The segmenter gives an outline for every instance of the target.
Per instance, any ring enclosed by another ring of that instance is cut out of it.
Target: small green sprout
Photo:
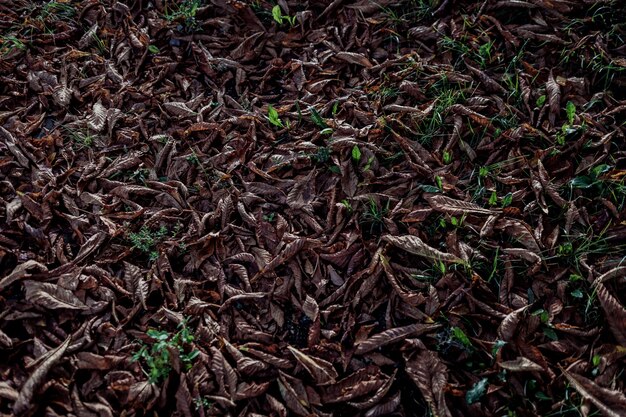
[[[353,210],[353,208],[351,204],[348,200],[345,199],[341,201],[341,203],[346,209],[350,214]]]
[[[547,98],[546,95],[541,95],[536,101],[536,105],[539,109],[540,108],[545,104]]]
[[[361,152],[358,146],[356,144],[352,149],[351,154],[352,158],[356,164],[357,163],[360,161],[362,154],[361,156]]]
[[[574,104],[570,101],[568,101],[566,107],[566,112],[568,120],[569,125],[573,125],[576,112],[576,108]]]
[[[465,348],[469,348],[473,347],[473,346],[469,338],[461,328],[455,326],[451,328],[453,338],[460,342]]]
[[[132,232],[128,234],[128,238],[132,244],[132,247],[139,250],[144,253],[149,255],[149,259],[152,261],[158,259],[159,253],[157,249],[157,244],[161,242],[168,232],[166,226],[161,226],[157,231],[152,231],[145,225],[136,233]]]
[[[16,49],[22,50],[26,49],[26,44],[14,36],[7,35],[0,37],[0,56],[8,55],[11,52]]]
[[[284,128],[285,124],[283,122],[280,118],[277,110],[271,105],[269,105],[268,108],[268,115],[267,117],[270,123],[275,126],[280,128]]]
[[[329,127],[323,118],[315,108],[312,107],[309,109],[311,113],[311,118],[314,123],[319,127],[322,129]]]
[[[443,181],[441,177],[439,176],[435,176],[435,181],[437,185],[437,188],[441,191],[443,191]]]
[[[179,356],[187,371],[191,368],[193,361],[200,353],[197,349],[189,349],[188,346],[194,341],[194,337],[186,324],[185,320],[178,326],[179,330],[173,335],[168,332],[163,330],[149,329],[146,333],[149,338],[155,340],[150,345],[141,343],[141,347],[132,357],[133,362],[139,361],[147,367],[147,371],[142,367],[143,372],[148,376],[150,383],[157,383],[165,380],[171,371],[171,350],[175,350],[179,352]]]
[[[289,23],[291,27],[294,27],[296,22],[296,16],[292,16],[284,15],[283,16],[281,8],[279,5],[275,5],[272,9],[272,14],[273,18],[277,23],[282,25],[284,20],[285,20]]]
[[[509,192],[503,197],[502,202],[502,207],[504,208],[510,206],[512,202],[513,198],[513,197],[512,193]]]

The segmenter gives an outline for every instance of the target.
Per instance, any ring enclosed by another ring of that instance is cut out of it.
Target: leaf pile
[[[17,0],[0,4],[0,411],[8,415],[83,416],[143,415],[202,416],[533,416],[626,415],[626,265],[626,143],[626,12],[620,0],[511,0],[297,1],[183,0],[175,1],[61,0],[40,2]]]

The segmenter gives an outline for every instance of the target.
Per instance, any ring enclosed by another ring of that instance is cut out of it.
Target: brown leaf
[[[518,328],[519,324],[523,318],[526,310],[529,309],[527,305],[508,314],[502,321],[498,329],[498,334],[501,340],[506,342],[510,342],[513,340]]]
[[[318,319],[319,315],[319,307],[317,303],[313,298],[308,295],[307,295],[303,304],[302,309],[303,311],[310,319],[314,321]]]
[[[11,386],[10,386],[8,382],[0,381],[0,398],[3,398],[12,402],[16,401],[20,393],[16,390]]]
[[[150,409],[152,404],[156,398],[156,396],[158,393],[158,387],[146,380],[134,383],[129,390],[127,401],[137,407],[145,407],[145,409]]]
[[[373,65],[364,55],[356,53],[348,52],[339,52],[334,55],[336,59],[352,64],[363,66],[370,69]]]
[[[597,286],[597,295],[601,306],[605,313],[606,322],[608,323],[609,328],[617,341],[621,346],[626,346],[626,308],[624,308],[616,298],[611,295],[603,284],[599,283]]]
[[[190,109],[185,103],[175,102],[170,102],[168,103],[163,103],[163,105],[167,111],[176,116],[186,117],[195,116],[197,113]]]
[[[437,324],[421,324],[417,323],[411,325],[389,329],[375,335],[357,344],[356,354],[359,355],[369,352],[383,346],[403,340],[409,337],[414,337],[437,329],[441,326]]]
[[[498,365],[504,369],[513,372],[536,372],[543,371],[543,366],[539,365],[524,357],[519,357],[513,360],[501,362]]]
[[[360,402],[348,402],[349,405],[358,409],[362,410],[367,409],[379,403],[387,394],[396,380],[397,368],[394,372],[380,388],[371,396],[365,400]]]
[[[559,114],[560,108],[560,102],[561,98],[560,87],[556,82],[553,76],[552,70],[551,70],[548,77],[546,84],[546,89],[549,106],[550,109],[549,118],[551,124],[554,125],[556,116]]]
[[[303,367],[307,370],[319,385],[334,383],[338,375],[331,363],[319,358],[313,358],[290,346],[286,346],[289,350]]]
[[[16,266],[10,274],[0,280],[0,290],[4,289],[10,285],[14,282],[18,280],[31,277],[31,274],[27,271],[34,270],[38,272],[46,272],[48,271],[47,267],[40,263],[36,261],[32,260],[28,260],[23,263]]]
[[[72,262],[76,264],[80,262],[86,258],[99,248],[104,242],[108,234],[104,232],[97,232],[88,239],[82,246],[80,250]]]
[[[288,408],[297,415],[302,416],[309,416],[310,413],[308,409],[310,405],[307,397],[302,397],[298,395],[286,377],[281,372],[277,381],[278,383],[280,393],[287,407]]]
[[[68,337],[64,342],[51,351],[49,353],[47,357],[33,372],[28,378],[21,388],[17,399],[13,406],[13,412],[17,415],[23,414],[35,406],[37,405],[33,403],[34,397],[37,393],[38,388],[42,385],[49,371],[60,361],[71,342],[71,337]]]
[[[498,210],[492,210],[483,208],[476,204],[468,202],[457,200],[438,194],[425,194],[424,198],[425,198],[432,208],[438,211],[455,215],[468,214],[466,213],[481,215],[492,215],[498,212]]]
[[[259,383],[249,382],[244,382],[238,385],[236,394],[235,395],[235,400],[239,401],[252,398],[257,397],[264,394],[269,388],[271,384],[270,382]]]
[[[28,168],[30,164],[29,159],[25,153],[18,146],[15,137],[8,131],[4,127],[0,126],[0,138],[2,139],[9,150],[13,155],[21,166]]]
[[[187,379],[185,374],[182,374],[180,380],[175,396],[176,400],[176,405],[177,409],[182,415],[186,417],[190,417],[194,415],[190,408],[193,403],[193,400],[191,394],[187,385]]]
[[[381,238],[399,248],[411,253],[428,258],[438,260],[459,263],[464,263],[463,260],[451,254],[442,252],[429,246],[418,237],[413,235],[397,236],[386,235]]]
[[[376,367],[366,367],[359,370],[334,384],[325,387],[323,398],[325,403],[334,404],[353,400],[357,398],[366,396],[372,392],[376,391],[382,387],[386,382],[380,377],[380,373]]]
[[[622,417],[626,415],[626,397],[624,393],[601,387],[596,384],[592,381],[582,376],[564,370],[563,372],[567,379],[578,392],[586,399],[590,401],[607,417]]]
[[[374,417],[390,415],[398,408],[401,402],[401,392],[397,392],[389,401],[379,404],[373,407],[365,413],[365,417]]]
[[[77,297],[70,291],[57,285],[49,283],[41,283],[33,281],[26,281],[24,285],[26,293],[25,297],[28,301],[48,309],[85,310],[89,308]]]
[[[604,273],[596,278],[595,282],[596,284],[605,282],[611,279],[622,277],[626,277],[626,266],[618,266]],[[0,283],[0,288],[2,288],[2,286]]]
[[[420,390],[435,417],[452,417],[446,402],[445,395],[445,388],[447,384],[448,376],[448,370],[435,353],[426,349],[425,351],[406,363],[406,371],[412,380]]]

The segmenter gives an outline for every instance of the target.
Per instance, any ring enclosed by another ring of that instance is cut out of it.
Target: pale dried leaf
[[[543,371],[543,367],[540,365],[524,357],[519,357],[513,360],[501,362],[498,365],[504,369],[513,372],[536,372]]]
[[[498,212],[500,210],[494,210],[486,209],[474,203],[453,199],[440,194],[426,194],[424,197],[434,210],[450,214],[457,215],[468,214],[466,213],[481,215],[492,215]]]
[[[446,261],[458,263],[464,263],[464,261],[458,257],[449,253],[445,253],[431,247],[422,241],[419,237],[411,235],[397,236],[385,235],[382,239],[407,252],[435,260]]]

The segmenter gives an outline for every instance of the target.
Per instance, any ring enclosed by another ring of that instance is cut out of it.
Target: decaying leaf
[[[575,403],[581,415],[622,415],[626,383],[621,372],[626,342],[624,181],[626,177],[624,7],[621,1],[521,0],[375,0],[304,2],[213,1],[16,0],[0,3],[0,355],[0,415],[107,417],[115,415],[238,416],[244,417],[433,415],[438,416],[555,415]]]
[[[613,335],[619,344],[626,347],[626,309],[616,298],[611,295],[603,284],[599,283],[597,286],[597,295],[601,306],[605,313],[606,321]]]
[[[308,371],[318,384],[323,385],[323,384],[334,383],[338,375],[331,363],[328,362],[319,358],[313,358],[290,346],[287,346],[289,350],[303,367]]]
[[[426,350],[411,360],[407,361],[406,369],[413,382],[415,383],[426,400],[435,416],[442,417],[452,417],[445,398],[445,389],[448,377],[448,369],[441,361],[434,352]]]
[[[492,215],[498,211],[485,209],[473,203],[457,200],[438,194],[427,194],[425,198],[431,206],[434,209],[441,212],[457,215],[467,214]]]
[[[458,263],[464,263],[463,260],[451,254],[443,252],[431,247],[422,241],[419,237],[411,235],[399,236],[384,235],[382,239],[397,247],[413,254],[440,261],[446,261]]]
[[[434,324],[414,324],[410,325],[386,330],[371,337],[357,344],[356,354],[363,354],[392,343],[396,343],[405,339],[408,337],[417,336],[437,329],[441,326]]]
[[[17,399],[13,405],[13,412],[17,415],[21,415],[36,406],[34,399],[40,386],[42,386],[48,373],[62,358],[71,342],[71,336],[54,349],[48,353],[47,357],[31,374],[21,388]]]
[[[580,375],[563,370],[563,372],[566,378],[579,393],[586,399],[593,403],[605,416],[612,417],[618,417],[626,415],[626,397],[623,392],[608,389],[599,386],[592,381]]]

